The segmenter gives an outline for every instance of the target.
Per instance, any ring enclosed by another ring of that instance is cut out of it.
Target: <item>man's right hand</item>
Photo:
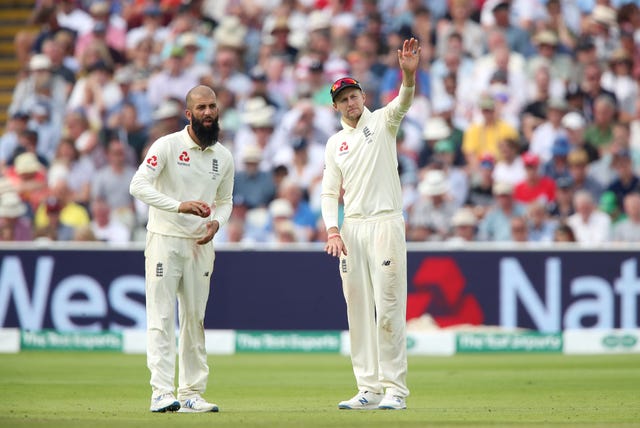
[[[211,213],[211,209],[207,203],[203,201],[186,201],[180,203],[179,209],[179,213],[192,214],[200,217],[205,218],[209,217]]]

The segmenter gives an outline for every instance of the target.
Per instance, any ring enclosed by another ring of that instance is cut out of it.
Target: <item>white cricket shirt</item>
[[[341,185],[344,189],[344,215],[346,219],[351,218],[364,219],[382,215],[402,212],[402,195],[398,167],[396,144],[396,135],[402,119],[411,106],[415,87],[400,87],[399,94],[388,105],[372,112],[365,107],[355,129],[341,120],[343,129],[329,138],[325,150],[325,169],[323,174],[321,198],[322,202],[322,215],[327,229],[338,226],[338,201]]]
[[[232,197],[234,178],[234,166],[231,152],[219,143],[203,150],[190,137],[186,127],[181,131],[161,137],[152,144],[143,162],[135,173],[130,185],[130,194],[150,206],[147,230],[159,234],[178,237],[197,238],[206,235],[206,221],[217,220],[221,227],[227,222],[232,210]],[[178,213],[180,202],[202,199],[213,207],[210,220],[190,214]]]

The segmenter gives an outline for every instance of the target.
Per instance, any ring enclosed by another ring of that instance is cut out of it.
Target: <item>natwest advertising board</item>
[[[408,254],[408,318],[416,318],[429,313],[441,327],[464,324],[530,328],[547,334],[567,329],[602,328],[637,328],[640,287],[637,252],[615,249],[546,251],[508,248],[497,251],[484,249],[445,250],[412,246]],[[78,248],[53,249],[3,247],[0,251],[0,327],[16,327],[28,330],[95,331],[145,327],[143,254],[141,248],[115,250]],[[218,249],[205,325],[206,329],[273,330],[345,330],[347,325],[337,261],[324,253],[320,246],[298,249],[260,250]]]

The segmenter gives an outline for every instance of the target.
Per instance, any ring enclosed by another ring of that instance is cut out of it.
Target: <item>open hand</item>
[[[401,69],[406,73],[415,73],[418,67],[420,56],[421,48],[420,48],[418,40],[414,38],[404,41],[402,48],[397,50],[399,64]]]

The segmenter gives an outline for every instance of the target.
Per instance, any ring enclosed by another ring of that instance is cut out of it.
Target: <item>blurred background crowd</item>
[[[320,191],[326,139],[341,126],[328,93],[333,80],[350,74],[362,83],[370,110],[384,105],[396,95],[401,80],[396,51],[406,37],[419,38],[422,58],[414,101],[396,140],[408,241],[603,242],[640,241],[640,102],[638,98],[640,23],[639,1],[607,0],[178,0],[38,0],[30,21],[38,31],[21,31],[15,38],[15,54],[23,66],[0,140],[0,240],[143,241],[147,210],[128,194],[129,182],[150,144],[158,137],[184,128],[185,93],[196,84],[207,84],[216,91],[221,113],[222,143],[233,152],[236,164],[234,210],[229,223],[216,237],[217,242],[325,242],[326,233],[320,214]]]

